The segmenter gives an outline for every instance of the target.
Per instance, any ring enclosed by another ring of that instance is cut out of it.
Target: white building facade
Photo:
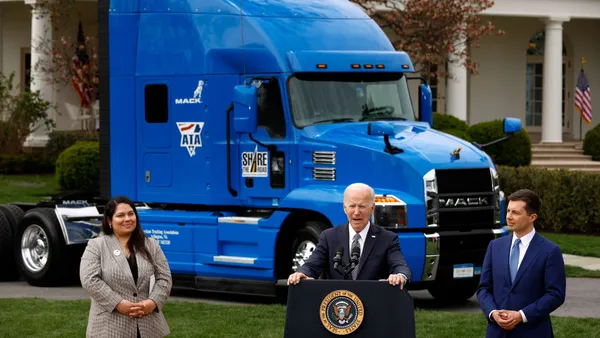
[[[480,63],[479,75],[468,74],[464,68],[451,65],[449,70],[455,77],[432,84],[435,96],[434,109],[438,112],[456,116],[472,124],[507,117],[519,117],[534,143],[558,143],[580,139],[600,121],[600,92],[594,101],[595,85],[600,86],[600,35],[596,34],[600,29],[600,0],[494,0],[495,4],[483,14],[483,21],[491,20],[497,28],[507,32],[503,37],[492,36],[483,38],[479,48],[470,49],[470,55]],[[584,70],[591,89],[593,121],[589,125],[581,121],[580,114],[574,105],[576,87],[582,58],[585,59]],[[595,110],[593,102],[598,102]]]
[[[463,67],[450,65],[448,70],[455,77],[430,84],[434,92],[434,111],[459,117],[471,124],[506,117],[519,117],[534,142],[559,143],[564,141],[577,140],[600,121],[600,95],[594,100],[597,85],[600,94],[600,35],[596,34],[600,29],[600,0],[495,0],[494,6],[482,14],[485,20],[491,20],[497,28],[507,32],[503,37],[483,37],[479,48],[470,50],[470,55],[481,64],[479,75],[469,75]],[[82,129],[82,125],[70,107],[79,105],[79,98],[71,85],[60,87],[39,81],[30,84],[30,78],[35,72],[33,65],[42,55],[35,50],[33,41],[37,41],[40,37],[60,39],[46,35],[51,24],[47,16],[39,15],[31,6],[36,0],[14,1],[0,0],[0,71],[7,76],[13,71],[22,89],[28,86],[41,92],[57,109],[48,112],[56,124],[56,130]],[[592,102],[598,102],[597,109],[592,108],[594,115],[592,124],[580,123],[580,116],[574,105],[575,91],[582,58],[586,58],[585,71],[592,93]],[[71,16],[70,29],[63,34],[76,37],[78,18],[82,23],[85,35],[95,36],[97,32],[97,1],[78,1]],[[42,146],[47,140],[47,132],[41,128],[34,131],[26,143],[31,146]]]

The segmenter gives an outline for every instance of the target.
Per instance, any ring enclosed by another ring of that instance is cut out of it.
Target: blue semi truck
[[[342,208],[343,191],[350,183],[363,182],[373,187],[377,195],[373,221],[396,233],[413,276],[408,289],[427,289],[437,299],[459,301],[471,297],[475,292],[488,242],[507,233],[503,213],[503,198],[494,164],[480,146],[432,129],[431,90],[416,76],[409,55],[394,48],[380,27],[355,5],[345,0],[183,0],[100,0],[99,4],[100,86],[100,197],[67,197],[36,204],[15,203],[0,207],[1,276],[8,277],[17,269],[31,285],[55,285],[77,274],[80,255],[88,239],[98,236],[103,204],[110,196],[125,195],[139,203],[139,215],[144,231],[159,242],[170,264],[175,286],[199,290],[275,295],[279,284],[308,259],[324,229],[348,222]],[[520,119],[504,119],[507,138],[521,129]],[[414,80],[419,88],[418,97],[410,97],[409,82]]]

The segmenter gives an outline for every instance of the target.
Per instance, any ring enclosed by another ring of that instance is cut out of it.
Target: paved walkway
[[[567,254],[563,254],[565,265],[569,265],[576,266],[589,270],[600,270],[600,258],[579,256]]]

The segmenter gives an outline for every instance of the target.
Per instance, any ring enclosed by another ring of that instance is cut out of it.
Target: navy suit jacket
[[[477,292],[477,297],[488,322],[486,337],[553,337],[552,325],[550,319],[550,313],[563,304],[565,299],[566,277],[564,262],[560,248],[555,244],[536,233],[531,241],[515,277],[514,284],[510,281],[509,262],[510,249],[512,242],[512,234],[492,241],[489,244],[483,264],[480,282]],[[490,311],[502,309],[518,311],[522,309],[528,323],[521,322],[510,331],[503,330],[493,319],[489,319]]]
[[[370,280],[387,279],[391,273],[403,273],[410,281],[411,273],[401,251],[397,234],[387,230],[375,224],[371,223],[359,261],[357,280]],[[316,249],[305,263],[298,270],[309,277],[318,278],[324,270],[327,274],[326,279],[344,279],[343,275],[332,267],[336,248],[341,244],[344,248],[344,254],[342,260],[343,266],[348,265],[350,261],[349,234],[348,224],[344,224],[322,231]],[[353,278],[350,273],[349,279]]]

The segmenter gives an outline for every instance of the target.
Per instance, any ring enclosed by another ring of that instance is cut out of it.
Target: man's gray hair
[[[345,189],[344,194],[344,201],[346,197],[348,192],[354,190],[367,191],[369,195],[371,203],[372,204],[374,204],[375,193],[373,188],[366,184],[362,183],[355,183],[351,184]]]

